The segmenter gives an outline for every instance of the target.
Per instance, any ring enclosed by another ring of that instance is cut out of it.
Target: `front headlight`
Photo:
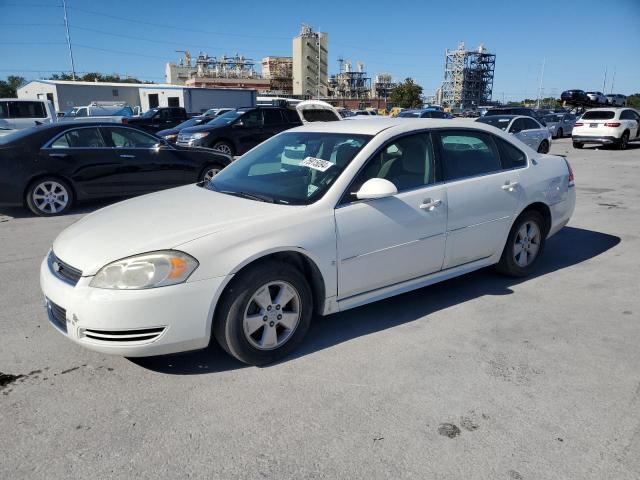
[[[190,135],[191,139],[193,139],[195,140],[203,138],[209,135],[209,132],[196,132],[198,133],[193,133]]]
[[[176,139],[179,136],[176,134],[171,134],[163,136],[164,139],[168,141],[172,141]]]
[[[199,262],[184,252],[169,250],[155,252],[129,257],[109,264],[101,268],[91,281],[89,285],[96,288],[111,289],[145,289],[173,285],[185,282],[197,267]]]

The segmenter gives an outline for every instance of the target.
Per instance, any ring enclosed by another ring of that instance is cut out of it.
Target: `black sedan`
[[[58,123],[28,128],[0,137],[0,205],[25,205],[37,215],[46,216],[60,215],[68,211],[75,202],[90,199],[138,195],[181,185],[209,179],[232,161],[229,156],[206,149],[186,148],[170,144],[164,140],[135,128],[111,123]]]

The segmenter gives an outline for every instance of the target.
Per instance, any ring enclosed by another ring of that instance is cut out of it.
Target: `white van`
[[[10,129],[21,129],[41,124],[49,124],[57,121],[57,117],[52,103],[48,100],[32,99],[31,100],[11,98],[0,99],[0,126],[3,130]]]

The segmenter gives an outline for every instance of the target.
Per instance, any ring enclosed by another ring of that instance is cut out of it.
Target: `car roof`
[[[508,114],[502,114],[498,115],[491,115],[483,117],[479,117],[482,119],[483,118],[490,118],[494,119],[505,118],[511,119],[520,117],[524,117],[522,115]]]
[[[373,119],[353,120],[348,120],[337,122],[315,122],[291,129],[286,132],[300,131],[370,135],[374,136],[386,130],[395,131],[398,133],[414,130],[434,129],[443,128],[477,129],[495,133],[495,127],[483,123],[469,122],[468,120],[456,119],[392,118],[371,118]]]

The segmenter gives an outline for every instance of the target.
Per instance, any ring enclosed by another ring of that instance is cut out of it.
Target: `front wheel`
[[[557,132],[557,138],[563,138],[563,131],[561,127]]]
[[[305,278],[297,268],[282,262],[271,261],[262,263],[235,276],[221,300],[214,319],[214,336],[222,348],[239,360],[250,365],[265,365],[285,356],[298,345],[308,330],[311,321],[313,309],[313,299],[311,290]]]
[[[541,214],[535,211],[527,211],[520,215],[514,224],[510,232],[500,260],[497,266],[498,271],[507,275],[515,277],[523,277],[529,275],[535,268],[539,260],[545,246],[546,232],[544,220]]]
[[[224,141],[219,141],[214,144],[212,148],[215,150],[227,155],[232,156],[234,155],[233,146],[228,143]]]
[[[29,185],[26,195],[26,203],[29,209],[35,214],[41,216],[52,216],[61,215],[68,212],[72,205],[74,200],[73,191],[68,183],[61,179],[53,177],[49,177],[35,181]]]
[[[542,153],[545,154],[549,152],[549,143],[547,140],[543,140],[540,144],[537,151],[538,153]]]
[[[577,149],[582,149],[584,145],[583,143],[573,141],[573,147]]]

